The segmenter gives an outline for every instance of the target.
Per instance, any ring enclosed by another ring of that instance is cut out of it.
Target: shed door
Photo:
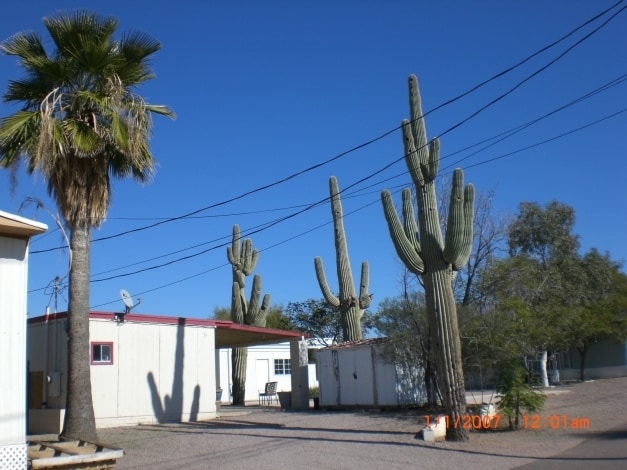
[[[374,404],[374,378],[371,352],[371,348],[360,348],[348,349],[339,349],[339,377],[341,398],[339,404],[344,405],[370,405]]]

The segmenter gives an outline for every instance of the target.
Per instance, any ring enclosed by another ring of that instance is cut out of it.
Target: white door
[[[270,381],[270,376],[269,359],[256,359],[256,391],[263,391],[266,383]]]

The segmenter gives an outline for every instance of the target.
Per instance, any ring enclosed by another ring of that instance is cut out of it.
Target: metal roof
[[[17,215],[8,213],[0,210],[0,235],[4,235],[18,237],[28,237],[45,232],[48,228],[46,224],[21,217]]]
[[[243,325],[229,321],[153,315],[131,313],[126,315],[124,321],[128,323],[165,324],[193,327],[204,327],[215,328],[215,341],[217,349],[233,347],[242,347],[269,344],[275,344],[305,338],[310,336],[301,332]],[[113,312],[91,311],[89,319],[100,319],[114,321],[114,315],[120,315],[120,312]],[[47,316],[50,320],[67,318],[67,311]],[[46,315],[28,319],[28,323],[38,323],[46,320]]]

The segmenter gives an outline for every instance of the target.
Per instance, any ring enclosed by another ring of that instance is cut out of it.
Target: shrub
[[[526,369],[520,363],[511,363],[503,366],[500,375],[500,385],[497,390],[501,396],[498,405],[502,415],[508,417],[510,429],[519,429],[521,416],[525,413],[535,413],[541,411],[546,400],[546,395],[540,390],[529,383]]]

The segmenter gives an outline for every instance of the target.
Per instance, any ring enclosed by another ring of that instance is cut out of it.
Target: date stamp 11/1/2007
[[[555,414],[548,415],[534,414],[523,414],[520,418],[520,424],[523,429],[538,430],[547,429],[560,430],[590,429],[590,419],[586,417],[573,417],[565,415]],[[498,414],[492,415],[466,414],[453,418],[446,415],[441,415],[435,418],[425,415],[425,421],[427,428],[431,423],[438,424],[440,419],[444,419],[446,429],[452,427],[457,429],[478,430],[498,429],[501,421],[502,416]]]

